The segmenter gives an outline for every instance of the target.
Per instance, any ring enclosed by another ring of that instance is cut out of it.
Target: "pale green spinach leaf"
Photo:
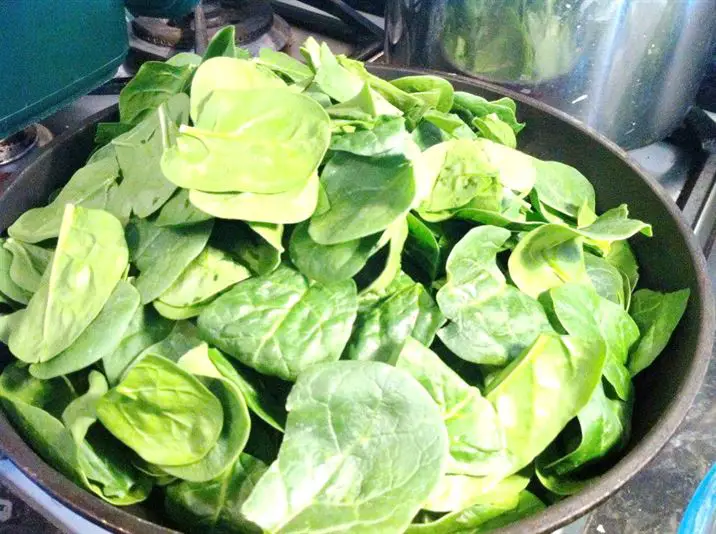
[[[117,438],[148,462],[166,466],[179,466],[198,461],[208,454],[220,436],[224,419],[224,411],[219,400],[196,378],[165,358],[148,354],[131,368],[121,382],[102,397],[97,405],[97,415],[104,426]]]
[[[102,310],[127,267],[128,261],[128,252],[122,227],[118,220],[107,212],[76,207],[70,204],[65,210],[57,245],[51,264],[45,272],[39,289],[33,296],[17,327],[10,335],[9,348],[17,358],[29,363],[46,362],[71,346]]]

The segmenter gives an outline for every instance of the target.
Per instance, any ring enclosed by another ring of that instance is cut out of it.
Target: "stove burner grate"
[[[15,161],[23,157],[37,145],[38,139],[37,129],[35,125],[30,125],[24,129],[3,139],[0,139],[0,166],[6,165]]]
[[[267,0],[203,0],[203,11],[209,38],[225,25],[234,25],[236,32],[236,44],[247,49],[253,53],[257,53],[259,48],[266,46],[281,51],[290,41],[290,27],[283,19],[275,14]],[[130,22],[130,48],[136,64],[148,60],[166,60],[178,52],[194,50],[195,46],[195,25],[194,14],[177,20],[143,17],[137,17]]]

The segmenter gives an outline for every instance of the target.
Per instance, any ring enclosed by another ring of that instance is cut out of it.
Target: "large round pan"
[[[481,95],[491,99],[506,95],[518,101],[520,118],[529,125],[519,136],[520,149],[541,158],[561,161],[574,166],[590,178],[596,190],[599,210],[604,210],[627,202],[633,216],[654,224],[654,238],[636,237],[633,243],[639,261],[644,286],[664,290],[691,288],[691,297],[684,318],[665,351],[652,366],[637,376],[632,440],[622,459],[610,470],[582,492],[548,508],[541,513],[500,530],[500,534],[546,533],[573,521],[612,495],[652,459],[668,440],[683,419],[701,384],[711,354],[714,329],[714,307],[704,259],[689,228],[681,219],[677,208],[661,189],[629,162],[625,154],[604,138],[584,128],[567,116],[531,99],[508,93],[487,84],[453,75],[451,79],[457,89]],[[0,413],[0,448],[27,475],[68,507],[110,531],[137,534],[167,534],[176,532],[160,520],[162,503],[154,501],[123,509],[112,506],[78,487],[43,461],[19,436],[4,416]],[[112,119],[117,110],[112,109],[94,116],[76,131],[64,133],[55,140],[53,145],[25,170],[0,198],[0,232],[8,227],[22,212],[45,202],[50,192],[65,183],[72,173],[83,164],[92,147],[95,122]],[[373,66],[373,72],[388,79],[426,71]],[[9,360],[7,351],[0,353],[0,368]]]

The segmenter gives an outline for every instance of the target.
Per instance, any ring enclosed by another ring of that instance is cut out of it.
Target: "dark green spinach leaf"
[[[244,281],[217,299],[199,316],[198,324],[203,336],[222,351],[262,373],[293,381],[306,369],[317,363],[338,360],[349,338],[357,307],[356,288],[352,280],[325,285],[310,282],[301,274],[286,266],[282,266],[272,273]]]
[[[287,408],[289,412],[285,437],[277,459],[259,481],[241,509],[244,515],[265,530],[289,532],[297,528],[310,530],[328,528],[338,530],[353,529],[357,531],[401,531],[406,528],[443,473],[448,441],[438,409],[424,389],[405,372],[378,362],[352,362],[344,361],[317,366],[301,374],[288,399]],[[390,465],[392,476],[385,479],[385,465]]]

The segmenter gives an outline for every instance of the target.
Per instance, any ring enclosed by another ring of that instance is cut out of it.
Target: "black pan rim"
[[[597,506],[615,493],[653,459],[669,440],[685,417],[704,379],[711,355],[716,327],[716,312],[705,259],[691,230],[681,216],[677,206],[660,186],[652,181],[628,156],[624,151],[608,139],[564,113],[532,98],[485,82],[450,73],[383,65],[369,65],[369,69],[376,73],[406,75],[435,74],[471,87],[478,91],[488,91],[512,98],[524,106],[533,107],[566,123],[605,147],[641,178],[665,208],[677,226],[696,270],[696,280],[701,303],[698,313],[698,338],[693,362],[675,399],[647,435],[603,476],[581,492],[548,507],[540,513],[498,530],[497,534],[547,533],[571,523]],[[176,530],[156,524],[103,501],[98,497],[79,487],[46,463],[21,438],[1,411],[0,414],[0,450],[27,476],[65,506],[108,531],[124,534],[179,534]],[[25,187],[29,169],[37,162],[49,157],[71,138],[114,113],[116,105],[89,116],[77,130],[64,132],[55,138],[47,148],[6,190],[2,196],[13,194],[13,190]]]

